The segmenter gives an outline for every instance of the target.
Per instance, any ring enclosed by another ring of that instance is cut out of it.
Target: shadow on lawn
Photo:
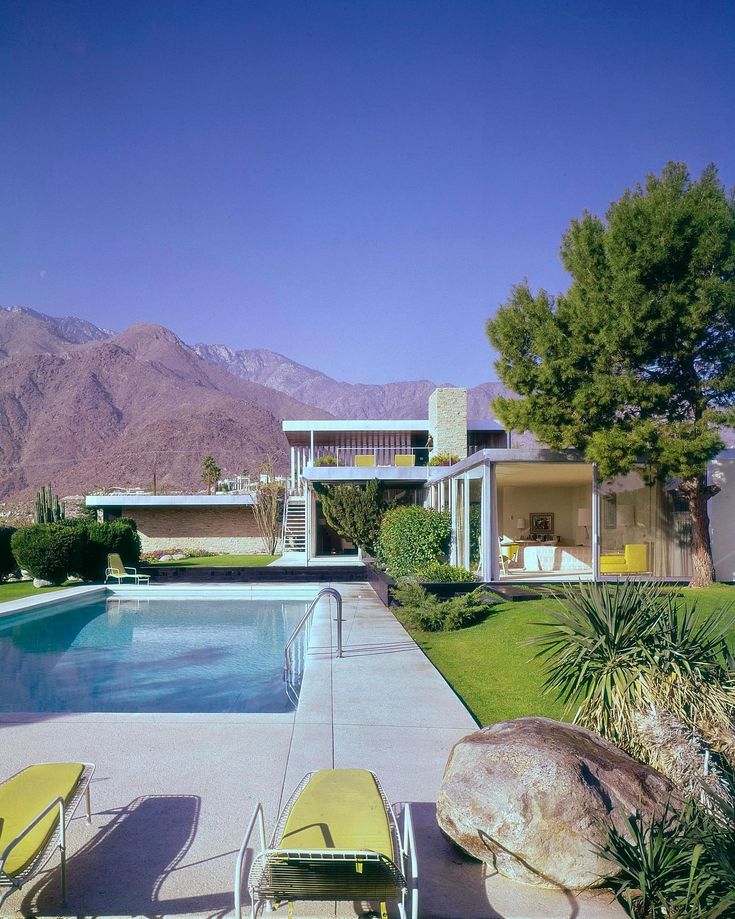
[[[232,907],[232,893],[226,892],[161,900],[161,888],[174,871],[181,870],[180,864],[192,845],[198,825],[201,799],[195,795],[141,796],[114,813],[112,820],[96,832],[80,850],[72,853],[67,862],[68,902],[66,907],[61,906],[60,873],[57,867],[24,896],[22,914],[59,915],[138,915],[185,914],[204,911],[225,915]],[[189,881],[186,886],[200,891],[204,885]],[[214,858],[232,853],[218,853]]]

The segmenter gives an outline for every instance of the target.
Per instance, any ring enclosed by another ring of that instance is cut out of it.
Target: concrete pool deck
[[[169,915],[225,916],[233,910],[233,866],[244,829],[257,801],[264,804],[268,832],[272,829],[278,810],[305,772],[315,768],[356,766],[373,769],[379,776],[391,802],[411,802],[416,827],[421,891],[420,915],[425,919],[610,919],[624,915],[603,897],[527,888],[493,875],[452,848],[436,829],[433,804],[451,745],[477,726],[455,694],[367,584],[336,585],[344,599],[344,659],[336,659],[333,607],[324,599],[316,610],[305,679],[297,712],[291,714],[207,715],[95,714],[73,715],[0,715],[0,775],[4,778],[34,761],[85,760],[98,764],[92,783],[93,827],[86,828],[82,814],[73,820],[68,836],[68,905],[61,907],[58,855],[38,878],[0,907],[0,915],[26,914],[66,916]],[[360,916],[361,904],[296,904],[294,916]],[[285,905],[271,915],[287,916]],[[323,583],[309,586],[314,596]]]

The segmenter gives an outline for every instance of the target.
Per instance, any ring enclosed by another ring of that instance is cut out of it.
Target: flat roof
[[[254,505],[255,501],[253,494],[183,495],[166,495],[115,494],[111,495],[89,495],[85,497],[85,505],[92,507],[165,507],[238,506]]]
[[[382,420],[370,419],[351,420],[319,419],[317,420],[286,420],[282,422],[282,429],[285,433],[292,432],[350,432],[377,431],[375,432],[412,431],[421,432],[429,430],[429,419],[386,419]],[[504,429],[496,419],[468,419],[467,426],[467,431],[503,431]]]
[[[359,482],[378,479],[385,482],[406,483],[424,483],[430,478],[435,467],[422,466],[407,467],[385,466],[357,467],[353,466],[331,467],[325,466],[321,467],[307,466],[303,472],[303,478],[312,482]]]

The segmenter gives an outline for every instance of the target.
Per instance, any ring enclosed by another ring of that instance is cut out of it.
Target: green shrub
[[[102,580],[107,566],[107,556],[111,553],[118,553],[125,565],[135,567],[139,564],[141,547],[136,524],[132,519],[122,517],[108,522],[86,521],[82,522],[87,534],[87,545],[81,565],[77,573],[85,580]]]
[[[4,577],[14,572],[18,566],[12,551],[11,542],[12,535],[16,532],[16,528],[2,526],[0,529],[0,577]]]
[[[375,550],[375,543],[378,538],[382,519],[390,505],[385,501],[382,483],[371,479],[365,485],[351,484],[327,485],[316,483],[314,487],[321,500],[322,509],[327,522],[339,535],[347,538],[362,549],[372,554]]]
[[[53,524],[38,524],[19,529],[12,535],[11,544],[13,553],[19,565],[30,572],[33,577],[45,579],[55,584],[65,580],[68,575],[77,573],[83,565],[87,539],[86,527],[78,525],[69,525],[61,521]]]
[[[417,572],[417,577],[422,581],[433,583],[457,583],[470,582],[474,580],[473,576],[469,571],[464,568],[437,561],[433,561],[426,565]]]
[[[458,455],[446,453],[441,454],[437,454],[430,458],[428,462],[428,466],[450,466],[460,461],[460,457]]]
[[[480,559],[481,523],[481,507],[478,505],[474,505],[470,508],[469,523],[470,560],[473,567],[479,565]]]
[[[401,604],[405,620],[412,627],[426,632],[447,631],[454,631],[474,623],[487,614],[492,604],[484,595],[484,591],[480,588],[468,593],[459,595],[447,600],[441,600],[429,592],[414,579],[408,578],[392,589],[393,598]]]
[[[376,547],[378,559],[393,577],[402,577],[416,573],[432,562],[442,560],[448,553],[451,534],[451,518],[449,512],[431,510],[415,505],[408,505],[390,510],[383,516],[378,543]]]
[[[340,465],[337,457],[330,453],[326,453],[319,457],[314,461],[313,465],[317,467],[335,467]]]

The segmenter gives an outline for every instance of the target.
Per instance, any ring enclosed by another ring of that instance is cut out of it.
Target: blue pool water
[[[307,605],[302,601],[239,599],[130,599],[110,598],[16,616],[6,624],[0,619],[0,712],[199,712],[203,713],[286,712],[295,708],[285,691],[282,672],[285,644]]]

